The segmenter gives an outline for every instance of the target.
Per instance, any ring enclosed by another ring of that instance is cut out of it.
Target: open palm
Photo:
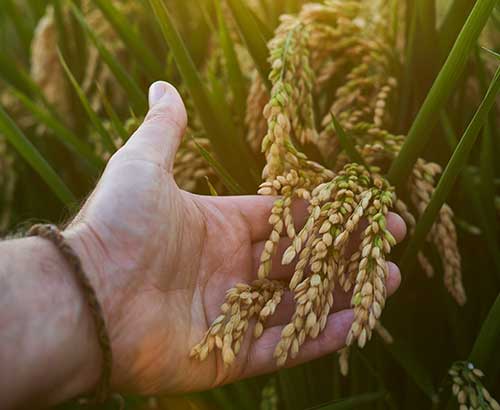
[[[205,362],[199,362],[189,358],[190,349],[199,341],[217,315],[227,289],[240,282],[248,283],[255,279],[261,250],[270,232],[267,221],[274,198],[254,196],[230,197],[207,197],[190,194],[179,189],[173,178],[172,171],[175,154],[186,125],[186,113],[180,97],[173,87],[163,82],[153,84],[150,94],[151,109],[144,122],[123,148],[112,157],[96,189],[69,228],[69,234],[78,237],[89,255],[86,267],[94,277],[104,309],[114,351],[113,384],[117,390],[145,393],[174,392],[200,390],[276,369],[272,355],[282,329],[293,313],[292,295],[286,294],[276,313],[269,321],[262,337],[256,340],[248,333],[233,366],[225,367],[217,354],[211,354]],[[335,297],[335,311],[330,316],[326,329],[317,339],[306,342],[297,358],[290,365],[312,359],[342,347],[353,318],[349,296],[339,292]],[[280,266],[281,254],[289,242],[283,237],[271,275],[274,279],[288,279],[294,266]],[[401,240],[405,232],[404,222],[396,215],[390,214],[389,227],[396,238]],[[399,284],[399,270],[390,263],[388,289],[391,294]],[[305,204],[297,203],[294,209],[295,219],[299,225],[306,216]]]

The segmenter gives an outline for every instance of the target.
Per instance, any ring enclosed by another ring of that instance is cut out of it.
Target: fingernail
[[[161,98],[165,95],[167,88],[165,83],[161,81],[157,81],[150,86],[149,91],[149,104],[150,108],[152,107],[161,100]]]

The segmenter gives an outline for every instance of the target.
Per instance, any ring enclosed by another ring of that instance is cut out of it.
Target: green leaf
[[[368,393],[350,397],[344,399],[336,400],[329,404],[315,407],[310,410],[338,410],[357,409],[361,406],[370,403],[376,402],[382,400],[386,397],[386,392],[382,391],[378,392]]]
[[[58,119],[49,112],[32,101],[28,97],[17,90],[11,88],[11,91],[33,116],[39,121],[47,126],[62,143],[91,165],[94,174],[97,174],[104,166],[104,161],[95,154],[91,146],[84,141],[80,139]]]
[[[494,187],[495,167],[494,143],[496,136],[494,126],[494,122],[490,114],[490,118],[487,118],[482,137],[480,152],[479,168],[480,172],[479,186],[480,192],[480,200],[483,210],[483,215],[485,227],[485,231],[487,235],[488,241],[487,245],[497,266],[499,277],[500,275],[500,253],[496,236],[498,225],[495,204],[495,185]],[[483,92],[487,91],[487,86],[486,69],[482,60],[478,49],[476,49],[476,60],[478,67],[478,78]]]
[[[244,131],[244,127],[236,127],[233,121],[231,107],[226,99],[224,84],[222,82],[217,76],[213,74],[208,75],[210,81],[212,93],[209,96],[213,107],[218,107],[217,112],[221,124],[224,124],[225,130],[225,134],[232,136],[231,142],[235,147],[240,157],[240,162],[242,161],[246,164],[248,164],[248,170],[255,182],[260,181],[260,170],[265,165],[259,163],[252,155],[248,145],[246,144]]]
[[[308,364],[304,364],[296,367],[280,369],[278,373],[278,381],[280,389],[282,393],[285,410],[301,410],[307,407],[308,402],[309,404],[310,391],[307,374],[307,370]]]
[[[101,101],[115,131],[120,138],[123,143],[128,140],[129,136],[122,122],[102,88],[98,83],[97,88]]]
[[[245,3],[241,0],[227,0],[229,6],[231,10],[236,22],[241,35],[256,66],[262,78],[268,89],[270,89],[271,85],[268,76],[270,72],[270,66],[268,60],[268,50],[265,37],[262,32],[258,24]]]
[[[403,125],[407,119],[410,108],[410,99],[414,83],[412,80],[416,58],[417,26],[418,15],[417,10],[417,4],[415,3],[408,6],[411,10],[408,26],[404,54],[405,65],[402,68],[401,91],[400,102],[398,112],[398,129],[403,129]]]
[[[27,2],[31,13],[34,20],[38,21],[38,19],[42,17],[45,11],[45,6],[44,2],[40,2],[39,0],[28,0]]]
[[[236,195],[240,195],[244,193],[244,191],[239,185],[232,177],[229,172],[225,169],[223,165],[219,162],[203,147],[199,144],[193,139],[197,148],[202,156],[206,161],[216,172],[221,179],[222,182],[226,187],[229,191],[230,194]]]
[[[225,387],[220,387],[210,390],[208,393],[217,406],[217,408],[224,410],[234,410],[234,403],[231,397],[227,394]]]
[[[262,35],[266,42],[267,43],[273,36],[273,29],[261,19],[259,17],[252,9],[248,8],[248,13],[252,16],[258,27]]]
[[[0,77],[6,82],[26,94],[44,99],[43,94],[38,86],[22,66],[16,63],[14,58],[1,51],[0,54]]]
[[[425,210],[416,227],[414,233],[402,258],[402,271],[409,270],[416,254],[420,248],[438,215],[441,208],[453,187],[454,182],[465,166],[480,130],[484,125],[490,110],[495,101],[497,93],[500,88],[500,68],[498,68],[487,92],[485,96],[453,154],[441,177],[429,204]]]
[[[498,371],[499,363],[496,359],[498,352],[498,348],[500,341],[500,294],[493,304],[486,318],[481,327],[479,334],[476,339],[469,357],[469,361],[482,370],[494,380]]]
[[[76,202],[76,198],[65,184],[36,148],[21,131],[7,113],[6,113],[0,105],[0,133],[4,135],[9,143],[14,147],[21,156],[25,159],[47,184],[61,201],[68,207]]]
[[[443,129],[445,138],[446,138],[448,145],[451,149],[453,151],[458,143],[458,139],[453,128],[451,121],[445,110],[441,111],[440,116],[441,125]]]
[[[95,129],[102,138],[102,143],[111,154],[116,150],[116,147],[109,132],[103,126],[100,119],[97,114],[93,110],[89,101],[81,88],[74,77],[66,63],[61,53],[58,51],[59,58],[62,66],[77,94],[83,107],[87,114],[91,122]]]
[[[436,64],[439,63],[439,59],[436,24],[436,7],[435,0],[420,0],[415,2],[418,16],[418,24],[419,28],[418,33],[418,40],[417,47],[420,52],[419,55],[419,67],[421,66],[425,72],[435,75],[437,69]],[[422,61],[425,64],[421,64]]]
[[[0,77],[14,89],[16,89],[25,95],[29,96],[33,99],[39,99],[45,106],[53,116],[59,118],[62,123],[64,119],[60,117],[58,111],[46,98],[41,88],[33,80],[28,72],[20,65],[16,64],[13,58],[8,58],[6,54],[0,53]]]
[[[163,74],[163,70],[162,66],[156,57],[147,46],[148,43],[134,27],[124,14],[108,0],[92,0],[94,4],[98,7],[115,30],[129,50],[135,55],[136,60],[140,62],[140,68],[152,78],[156,79],[161,78]]]
[[[213,196],[219,196],[215,188],[211,182],[208,176],[205,176],[205,177],[209,191],[212,197]]]
[[[255,180],[249,170],[251,163],[245,160],[243,167],[241,162],[247,158],[246,154],[241,148],[241,141],[236,134],[229,131],[234,128],[234,124],[227,117],[228,112],[214,103],[211,96],[201,78],[185,44],[176,29],[169,12],[162,0],[149,0],[165,38],[174,57],[185,84],[191,95],[194,105],[207,134],[210,138],[215,152],[219,160],[223,160],[228,169],[242,185],[249,190],[254,189]]]
[[[500,252],[497,243],[495,223],[491,218],[487,216],[487,211],[485,211],[485,202],[477,195],[478,189],[477,184],[470,172],[463,172],[463,184],[466,195],[470,202],[471,207],[477,216],[481,227],[481,234],[485,234],[485,244],[496,267],[495,271],[500,275]],[[453,152],[458,143],[458,139],[455,134],[448,115],[443,111],[441,114],[441,123],[449,145]],[[461,222],[459,219],[455,221],[460,228]]]
[[[117,80],[123,87],[129,96],[135,110],[141,112],[145,110],[147,106],[147,100],[143,92],[140,87],[124,68],[122,63],[108,50],[93,30],[88,24],[79,9],[73,4],[71,4],[71,9],[76,19],[85,31],[89,38],[95,46],[104,62],[105,62]]]
[[[234,46],[233,42],[229,34],[225,19],[222,13],[220,0],[214,0],[218,20],[219,30],[219,39],[224,55],[224,60],[227,71],[229,83],[234,99],[234,105],[240,122],[244,121],[246,109],[246,97],[247,93],[246,86],[246,81],[242,72],[240,66]]]
[[[352,161],[364,166],[368,168],[366,164],[360,154],[357,150],[351,138],[347,135],[345,131],[332,112],[330,112],[331,117],[333,126],[335,130],[340,143],[342,147],[346,152],[349,157]]]
[[[496,52],[495,51],[485,47],[481,46],[481,49],[485,51],[496,58],[496,59],[500,59],[500,54]]]
[[[255,406],[256,402],[255,398],[253,394],[252,383],[252,379],[246,379],[248,380],[239,381],[228,386],[234,391],[234,395],[237,399],[236,404],[238,405],[234,406],[235,403],[233,401],[233,408],[235,407],[241,410],[255,410]]]
[[[11,0],[3,0],[1,7],[8,16],[12,23],[23,46],[21,51],[25,53],[25,57],[29,53],[32,35],[32,28],[29,20],[24,15],[18,4]]]
[[[456,39],[466,20],[476,0],[454,0],[449,9],[439,29],[439,46],[443,58],[446,56]]]
[[[69,32],[68,34],[72,35],[72,48],[75,55],[74,55],[72,63],[72,67],[78,66],[81,67],[82,73],[82,81],[86,69],[89,55],[88,54],[88,46],[87,39],[84,32],[84,28],[79,24],[74,14],[70,13],[68,17],[69,21]],[[64,0],[69,4],[73,4],[81,10],[82,4],[82,0]],[[70,3],[72,1],[75,3]]]
[[[75,51],[73,47],[71,47],[70,42],[69,30],[66,28],[67,22],[65,18],[65,12],[61,3],[64,0],[53,0],[54,15],[54,19],[57,31],[57,46],[59,49],[65,60],[69,62],[74,67],[76,66],[75,76],[80,80],[83,74],[83,68],[80,64],[76,64],[74,53]]]
[[[425,147],[431,135],[431,131],[436,122],[440,111],[446,102],[464,69],[470,54],[497,0],[479,0],[475,5],[456,41],[444,65],[439,73],[416,118],[410,130],[403,146],[398,156],[394,161],[389,171],[388,177],[392,184],[401,188],[409,175],[413,166]]]
[[[406,372],[425,395],[433,402],[437,401],[437,396],[433,381],[432,374],[426,369],[415,355],[415,353],[399,337],[395,337],[393,343],[389,344],[383,343],[384,346],[394,359]]]

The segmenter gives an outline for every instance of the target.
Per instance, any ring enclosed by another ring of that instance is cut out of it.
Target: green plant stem
[[[193,139],[197,148],[202,156],[205,160],[216,172],[221,179],[222,182],[226,187],[232,195],[241,195],[245,192],[232,177],[230,173],[203,147],[199,144]]]
[[[94,4],[98,7],[119,35],[124,43],[136,56],[139,61],[141,61],[141,67],[144,72],[154,78],[161,78],[163,72],[163,68],[157,58],[147,46],[147,44],[139,34],[137,30],[135,30],[124,14],[109,0],[92,0]]]
[[[245,119],[246,106],[246,94],[247,96],[246,82],[240,67],[235,48],[229,33],[226,21],[225,20],[221,8],[220,0],[215,0],[214,2],[216,10],[219,28],[219,40],[224,53],[226,69],[234,100],[235,109],[241,122]]]
[[[209,93],[206,86],[203,82],[190,54],[183,40],[174,25],[172,16],[164,3],[160,0],[149,0],[165,39],[169,46],[181,74],[193,100],[194,105],[204,127],[213,144],[214,151],[219,160],[224,159],[228,169],[242,185],[249,190],[254,189],[256,181],[251,171],[252,164],[244,160],[250,157],[243,149],[243,142],[236,133],[228,132],[234,128],[234,124],[223,121],[227,113],[221,112],[219,107],[214,103],[214,99]],[[246,165],[242,167],[242,158]]]
[[[498,346],[500,342],[500,295],[498,295],[493,304],[482,326],[478,336],[476,339],[469,357],[469,361],[482,370],[493,380],[495,380],[499,365],[497,360],[491,360],[497,356]]]
[[[333,113],[334,112],[330,112],[331,117],[333,126],[339,139],[340,143],[342,147],[346,152],[350,159],[355,162],[368,168],[360,153],[357,150],[352,140],[346,133],[344,129],[338,121]]]
[[[83,107],[96,131],[100,135],[102,139],[102,143],[110,153],[114,153],[116,146],[107,130],[106,130],[97,114],[93,109],[90,102],[81,88],[71,71],[59,50],[58,51],[59,59],[64,70],[80,101]]]
[[[497,0],[478,0],[470,14],[457,39],[444,65],[440,71],[415,120],[412,125],[405,142],[398,156],[393,163],[389,171],[388,177],[393,185],[402,188],[409,175],[414,164],[426,146],[441,109],[446,102],[465,67],[470,53],[475,45],[481,31],[488,19]]]
[[[61,201],[68,207],[75,203],[77,199],[32,143],[27,138],[0,105],[0,134],[5,136],[7,140],[17,151],[33,168],[47,184]]]
[[[471,173],[466,170],[463,174],[463,181],[465,194],[470,198],[471,206],[476,214],[480,224],[481,230],[486,237],[486,245],[489,251],[497,273],[497,278],[500,274],[500,252],[498,248],[496,237],[496,232],[491,223],[491,221],[484,210],[484,204],[478,196],[477,193],[476,183]],[[448,116],[445,112],[441,112],[441,123],[450,147],[452,151],[455,149],[458,143],[458,139],[455,134]]]
[[[13,26],[15,29],[22,44],[22,49],[25,58],[29,58],[29,53],[32,35],[32,28],[29,19],[26,19],[16,2],[12,0],[4,0],[1,5],[5,12],[13,22]]]
[[[61,142],[91,165],[94,175],[97,175],[100,170],[104,168],[104,161],[95,154],[91,146],[86,142],[80,139],[60,121],[50,113],[35,103],[28,97],[12,87],[11,91],[18,99],[31,113],[37,120],[43,123],[52,130],[54,134]]]
[[[380,392],[368,393],[342,399],[336,401],[330,404],[321,406],[309,410],[340,410],[355,409],[362,405],[375,402],[383,399],[386,397],[387,393],[383,391]]]
[[[439,46],[443,60],[444,59],[452,46],[475,2],[475,0],[454,0],[445,17],[439,30]]]
[[[489,88],[484,98],[466,130],[443,173],[429,204],[425,210],[415,229],[415,231],[402,258],[401,265],[403,271],[410,269],[417,252],[420,248],[438,215],[441,208],[449,194],[457,177],[464,167],[478,135],[486,120],[500,88],[500,67],[496,72]]]
[[[0,52],[0,78],[6,82],[24,93],[41,99],[47,105],[43,94],[38,85],[33,80],[25,69],[21,66],[17,64],[13,58],[5,53]]]
[[[265,37],[262,33],[259,25],[246,5],[242,0],[227,0],[229,6],[237,23],[241,35],[252,57],[264,83],[269,90],[271,87],[268,77],[270,70],[268,59],[268,50]]]
[[[81,26],[98,51],[101,57],[114,75],[117,80],[125,90],[129,96],[133,107],[135,110],[141,112],[147,108],[147,100],[143,92],[134,79],[130,76],[121,63],[106,47],[85,20],[85,18],[78,8],[73,4],[71,4],[71,10],[76,20]]]

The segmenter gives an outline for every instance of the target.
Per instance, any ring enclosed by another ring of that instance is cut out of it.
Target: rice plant
[[[245,337],[259,338],[287,291],[292,293],[295,311],[274,349],[278,372],[204,392],[178,397],[126,397],[127,408],[150,409],[184,408],[251,409],[423,409],[498,409],[500,364],[495,348],[500,341],[499,166],[495,156],[500,155],[498,91],[500,87],[499,51],[500,5],[496,0],[206,0],[192,1],[170,0],[3,0],[0,12],[0,232],[7,236],[30,219],[60,221],[68,217],[91,190],[106,162],[140,124],[147,106],[146,90],[150,83],[161,78],[174,84],[185,98],[190,124],[177,155],[174,175],[180,188],[205,195],[256,194],[278,196],[268,220],[273,229],[262,251],[257,278],[228,289],[220,314],[197,345],[192,347],[192,360],[204,360],[210,355],[221,355],[226,367],[232,364]],[[320,336],[337,301],[331,296],[336,288],[352,294],[355,319],[341,352],[304,365],[287,367],[309,340]],[[291,240],[280,264],[297,263],[289,282],[269,279],[281,235]],[[409,237],[399,246],[387,227],[388,212],[398,212],[408,225]],[[404,280],[396,296],[387,299],[387,260],[399,262]],[[297,230],[290,207],[297,199],[308,203],[308,217],[305,226]],[[353,232],[361,232],[361,243],[352,244]]]

